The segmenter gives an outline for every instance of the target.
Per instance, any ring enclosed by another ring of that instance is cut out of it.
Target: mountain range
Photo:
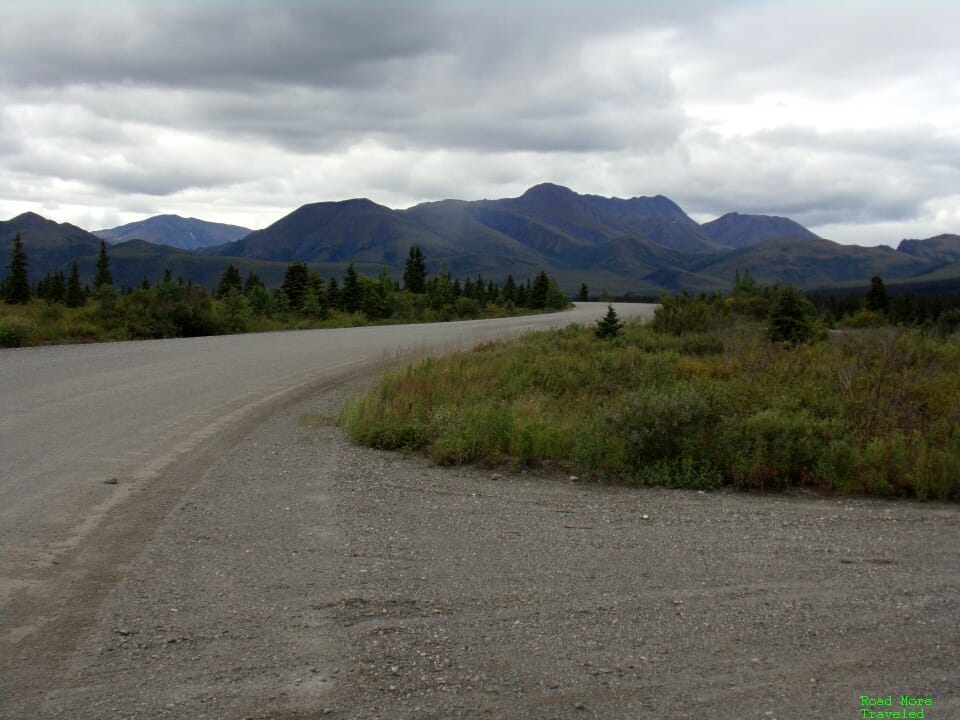
[[[960,278],[960,235],[944,235],[924,240],[904,240],[897,249],[843,245],[821,238],[790,218],[732,213],[700,225],[664,195],[623,199],[580,194],[559,185],[543,183],[514,198],[475,201],[443,200],[396,211],[364,198],[304,205],[266,228],[257,231],[167,215],[93,234],[28,213],[0,224],[0,251],[9,246],[16,231],[22,234],[34,280],[52,270],[64,270],[77,257],[83,275],[91,275],[100,237],[122,240],[109,250],[117,283],[133,285],[143,277],[156,278],[165,267],[197,283],[212,287],[227,262],[260,275],[270,286],[278,283],[289,261],[304,260],[324,276],[341,274],[351,261],[361,271],[376,275],[384,265],[392,276],[400,278],[409,248],[417,244],[426,256],[428,271],[446,270],[456,277],[482,275],[500,281],[509,273],[521,280],[544,269],[569,292],[576,292],[584,281],[594,292],[656,294],[662,291],[728,289],[736,272],[748,269],[761,283],[788,282],[809,288],[868,281],[875,274],[887,281]],[[212,244],[230,233],[243,235],[222,243]],[[190,242],[202,242],[208,246],[184,250]]]
[[[111,244],[115,244],[134,239],[142,240],[150,243],[190,250],[224,244],[241,238],[250,233],[250,229],[238,226],[200,220],[195,218],[184,218],[178,215],[165,214],[113,228],[94,231],[93,234]]]

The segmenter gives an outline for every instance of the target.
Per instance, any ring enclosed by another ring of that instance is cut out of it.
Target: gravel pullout
[[[64,656],[41,650],[5,661],[3,718],[402,718],[861,718],[861,695],[892,697],[896,711],[901,694],[931,699],[926,719],[960,718],[960,509],[948,505],[596,487],[558,477],[433,467],[421,459],[355,447],[331,420],[356,383],[311,398],[265,421],[211,464],[154,530],[142,537],[142,550],[121,570],[80,641]]]

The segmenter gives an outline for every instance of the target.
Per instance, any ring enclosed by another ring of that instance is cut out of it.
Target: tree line
[[[281,284],[272,290],[252,271],[244,278],[233,262],[226,265],[213,292],[178,277],[175,281],[169,268],[152,284],[146,276],[136,287],[117,290],[114,285],[107,246],[102,241],[92,286],[81,284],[76,261],[72,261],[69,273],[51,272],[32,287],[27,274],[28,260],[19,233],[14,240],[7,275],[0,286],[6,304],[28,304],[34,298],[46,301],[47,306],[79,308],[91,301],[90,319],[102,327],[133,338],[189,336],[339,324],[353,324],[371,321],[438,321],[500,315],[533,310],[560,309],[570,304],[554,279],[544,271],[518,282],[509,274],[501,284],[480,275],[456,279],[444,270],[428,276],[425,258],[419,247],[411,247],[401,281],[390,278],[385,267],[378,277],[366,276],[350,264],[342,276],[322,277],[301,260],[288,264]]]

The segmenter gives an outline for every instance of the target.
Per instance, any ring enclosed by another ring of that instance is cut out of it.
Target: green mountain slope
[[[803,238],[781,238],[760,243],[690,267],[693,271],[732,281],[737,270],[747,269],[761,283],[779,282],[807,286],[842,281],[869,278],[875,274],[888,279],[909,277],[929,269],[929,264],[885,246],[869,247],[842,245],[828,240]]]
[[[774,216],[744,214],[733,212],[701,225],[702,230],[715,242],[725,247],[737,249],[746,247],[770,240],[787,237],[804,238],[811,240],[817,240],[821,238],[794,221],[786,218]]]

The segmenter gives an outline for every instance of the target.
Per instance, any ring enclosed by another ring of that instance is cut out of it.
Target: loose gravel
[[[310,397],[268,419],[213,460],[177,472],[196,472],[166,514],[152,519],[115,513],[114,521],[140,528],[129,561],[107,578],[89,623],[66,648],[48,634],[70,631],[54,623],[5,660],[2,718],[571,718],[861,718],[861,696],[882,697],[908,695],[931,699],[926,719],[960,718],[960,510],[953,505],[605,487],[581,484],[556,473],[434,467],[422,459],[353,446],[333,420],[343,399],[370,381],[362,378]],[[109,546],[99,562],[110,563]]]

